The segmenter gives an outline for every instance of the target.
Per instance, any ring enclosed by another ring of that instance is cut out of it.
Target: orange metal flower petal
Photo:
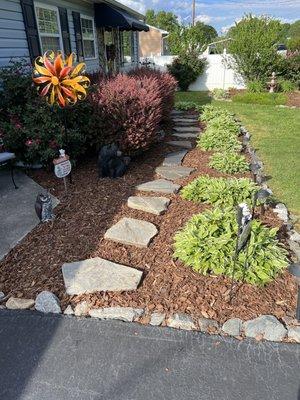
[[[66,60],[65,64],[69,67],[72,67],[73,65],[73,63],[76,57],[75,53],[71,53],[66,59]]]
[[[33,78],[33,80],[36,84],[40,84],[45,83],[51,81],[51,77],[43,76],[44,77]]]
[[[71,76],[72,78],[77,76],[80,72],[83,72],[86,66],[85,67],[85,63],[79,63],[73,70],[71,74]]]
[[[43,59],[45,67],[53,74],[51,75],[56,75],[56,72],[54,67],[50,60],[48,59],[44,56],[44,59]]]
[[[46,68],[38,64],[39,59],[36,59],[35,62],[35,70],[34,72],[38,74],[47,76],[51,77],[52,75],[51,71],[50,71]],[[40,59],[42,59],[41,56]]]
[[[59,105],[62,107],[65,107],[66,103],[64,98],[58,86],[57,88],[56,86],[56,90],[58,98]]]
[[[72,68],[67,66],[63,68],[60,73],[59,78],[62,79],[64,78],[71,72]]]
[[[59,76],[61,71],[64,66],[62,59],[62,58],[61,54],[58,54],[55,59],[54,62],[54,67],[56,72],[56,76]]]
[[[47,95],[47,92],[48,94],[50,88],[52,84],[53,83],[50,83],[48,84],[41,90],[40,95],[43,96]]]

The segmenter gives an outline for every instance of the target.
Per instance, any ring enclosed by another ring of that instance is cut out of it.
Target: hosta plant
[[[221,108],[210,105],[205,105],[207,106],[202,107],[202,111],[201,118],[202,121],[207,122],[212,119],[219,116],[223,115],[224,116],[231,116],[232,114],[228,113],[230,112],[226,110]]]
[[[217,208],[212,210],[208,210],[201,214],[193,216],[183,229],[175,235],[174,252],[174,257],[182,261],[185,265],[202,274],[225,275],[231,278],[234,264],[233,260],[235,249],[237,232],[238,226],[237,226],[235,210],[229,209],[224,210]],[[248,251],[242,250],[239,255],[236,263],[235,276],[236,280],[244,280],[249,284],[264,285],[272,281],[280,271],[284,270],[288,266],[287,251],[281,246],[276,238],[277,229],[265,227],[261,222],[254,220],[253,222]],[[246,256],[248,261],[248,269],[244,269]]]
[[[226,152],[224,153],[216,153],[212,155],[210,159],[209,166],[221,172],[232,174],[245,172],[249,170],[249,165],[244,155],[239,154],[234,152]]]
[[[220,206],[233,207],[240,203],[247,202],[250,204],[254,193],[258,188],[252,180],[248,178],[239,178],[241,179],[233,178],[228,179],[226,178],[218,178],[206,176],[201,176],[190,183],[181,190],[181,195],[184,199],[193,201],[206,203]]]
[[[197,142],[197,146],[202,149],[208,151],[206,150],[225,151],[240,151],[242,147],[241,143],[238,139],[236,135],[229,131],[225,129],[219,129],[217,130],[213,128],[207,128],[205,132],[198,138]]]
[[[186,111],[189,110],[198,110],[199,106],[197,103],[190,101],[179,101],[175,103],[175,109],[178,110]]]
[[[240,133],[240,127],[237,123],[232,116],[228,116],[222,115],[216,117],[212,119],[207,122],[207,128],[214,130],[217,132],[220,130],[225,130],[229,132],[238,136]]]

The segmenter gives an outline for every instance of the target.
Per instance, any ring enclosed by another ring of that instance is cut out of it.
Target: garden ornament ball
[[[39,56],[35,61],[32,79],[36,86],[40,96],[45,97],[46,101],[52,106],[57,105],[61,108],[65,108],[66,106],[73,105],[78,101],[85,99],[87,94],[87,89],[90,85],[90,81],[88,77],[84,76],[85,64],[81,63],[75,66],[73,64],[75,58],[75,54],[71,53],[68,57],[64,58],[61,52],[54,53],[53,51],[48,51],[43,56]]]

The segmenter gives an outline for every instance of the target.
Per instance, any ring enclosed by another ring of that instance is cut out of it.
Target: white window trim
[[[64,55],[64,50],[63,45],[61,28],[60,21],[60,17],[58,7],[42,3],[36,2],[34,2],[34,5],[35,15],[38,31],[39,40],[41,51],[43,48],[41,38],[44,37],[58,37],[59,39],[60,50]],[[57,17],[58,27],[59,33],[57,34],[45,33],[41,33],[39,29],[38,17],[37,15],[36,8],[42,8],[51,10],[56,11]]]
[[[94,49],[95,57],[86,57],[84,53],[84,59],[87,60],[94,60],[98,59],[97,54],[96,38],[95,29],[94,19],[93,17],[81,14],[80,13],[80,18],[81,28],[82,30],[82,19],[92,20],[93,32],[93,37]],[[83,34],[82,35],[82,39],[83,53],[84,51],[84,46],[83,41],[86,40],[92,40],[90,39],[84,39]]]

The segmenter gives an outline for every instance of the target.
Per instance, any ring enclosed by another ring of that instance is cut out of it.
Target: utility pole
[[[196,25],[195,24],[195,0],[193,0],[192,9],[192,26]]]

